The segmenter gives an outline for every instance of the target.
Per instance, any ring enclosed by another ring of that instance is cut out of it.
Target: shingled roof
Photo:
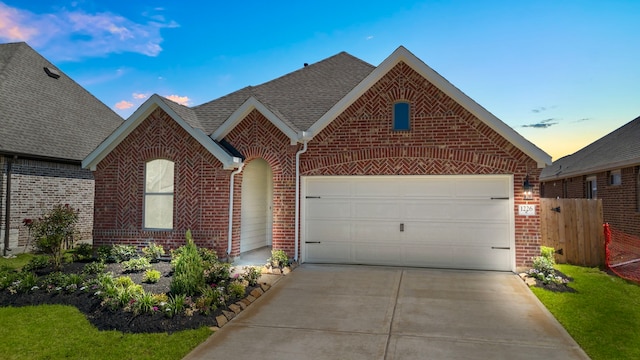
[[[611,170],[633,165],[640,164],[640,116],[632,121],[574,153],[574,154],[563,157],[544,169],[541,174],[541,181],[559,179],[582,175],[592,174],[597,172]]]
[[[16,43],[0,44],[0,153],[12,155],[21,155],[65,161],[80,161],[86,156],[123,122],[122,118],[25,43]]]
[[[205,132],[211,134],[237,109],[252,96],[265,106],[293,130],[298,131],[306,130],[374,70],[375,67],[345,52],[341,52],[333,56],[273,80],[257,86],[250,86],[215,100],[200,105],[193,108],[204,128]]]

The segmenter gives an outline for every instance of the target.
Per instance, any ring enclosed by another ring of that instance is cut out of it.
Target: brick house
[[[0,44],[0,191],[0,242],[4,254],[5,244],[15,252],[24,250],[29,234],[22,221],[26,218],[38,218],[58,204],[68,204],[80,210],[79,240],[90,240],[93,226],[93,201],[94,195],[93,174],[81,167],[81,160],[124,121],[119,116],[25,43]]]
[[[172,249],[184,243],[184,232],[190,228],[197,244],[215,249],[221,257],[236,257],[254,249],[266,246],[282,249],[299,262],[400,265],[513,271],[530,263],[531,257],[538,254],[540,241],[538,212],[519,213],[519,205],[538,205],[537,186],[541,168],[550,163],[550,157],[456,88],[402,46],[376,67],[343,52],[258,86],[250,86],[202,105],[187,108],[155,94],[82,162],[84,167],[93,170],[96,181],[94,244],[123,243],[143,246],[152,240]],[[534,185],[534,196],[526,201],[522,196],[525,179]]]
[[[625,125],[574,153],[555,161],[551,166],[544,169],[541,174],[542,187],[542,196],[546,198],[595,198],[602,199],[604,221],[609,223],[613,228],[640,238],[640,116]]]

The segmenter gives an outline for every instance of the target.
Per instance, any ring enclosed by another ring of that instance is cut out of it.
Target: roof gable
[[[291,145],[295,145],[298,141],[298,133],[282,121],[280,116],[278,116],[253,96],[248,99],[235,111],[231,115],[210,137],[217,141],[220,141],[254,109],[258,111],[263,115],[290,139]]]
[[[107,136],[123,122],[122,118],[25,43],[0,44],[0,113],[3,117],[1,131],[0,152],[21,155],[65,161],[80,161],[88,154]]]
[[[119,127],[82,161],[82,167],[95,170],[98,163],[102,160],[157,108],[161,108],[189,134],[194,138],[223,164],[224,169],[232,169],[237,167],[241,163],[241,159],[231,156],[227,151],[214,141],[202,130],[197,127],[198,123],[197,118],[191,109],[178,104],[154,94],[143,104]]]
[[[551,164],[551,157],[519,134],[514,130],[485,109],[428,66],[405,48],[401,46],[397,49],[344,97],[338,102],[307,130],[314,137],[327,126],[338,116],[343,112],[379,80],[400,62],[404,62],[414,70],[484,123],[537,162],[539,167]]]
[[[544,169],[541,174],[541,180],[548,180],[559,179],[588,174],[640,164],[640,117],[637,118],[572,154],[564,157],[556,161],[550,166]]]

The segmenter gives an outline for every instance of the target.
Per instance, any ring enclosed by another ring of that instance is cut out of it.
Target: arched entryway
[[[241,197],[241,233],[240,252],[242,253],[271,245],[272,237],[272,197],[273,192],[272,171],[270,166],[264,159],[256,159],[248,162],[243,171]]]

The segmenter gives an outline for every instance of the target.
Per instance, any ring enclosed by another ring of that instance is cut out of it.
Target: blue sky
[[[209,101],[249,85],[257,85],[343,51],[377,66],[401,44],[477,102],[556,159],[574,152],[640,115],[640,32],[636,19],[640,16],[640,1],[475,0],[427,1],[242,1],[94,1],[18,1],[0,0],[0,42],[25,41],[110,107],[126,118],[151,94],[156,93],[191,106]]]

